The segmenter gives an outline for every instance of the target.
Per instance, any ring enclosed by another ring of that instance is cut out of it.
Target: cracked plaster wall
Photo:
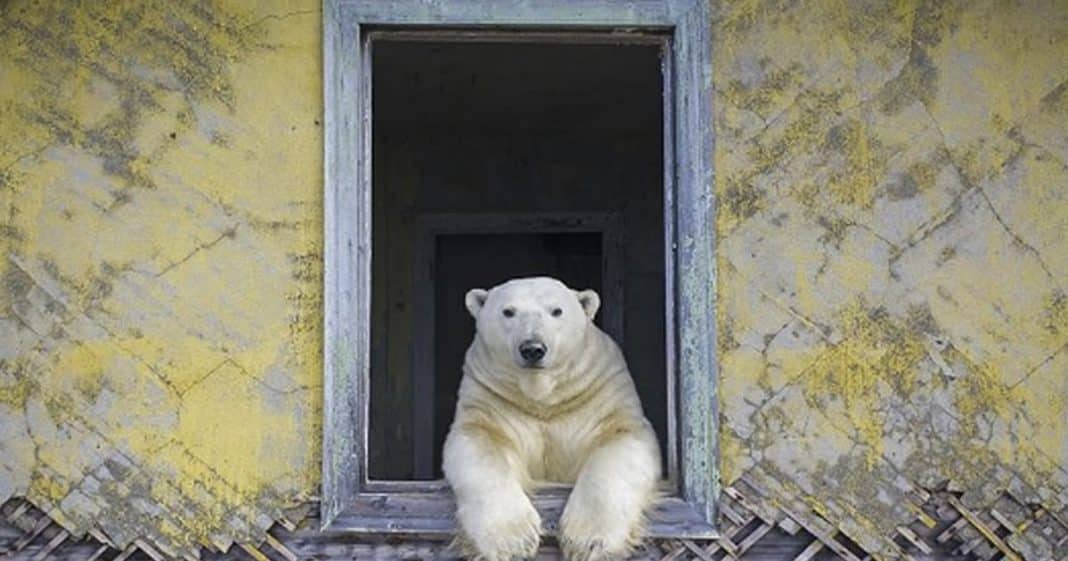
[[[896,524],[915,517],[906,500],[910,487],[949,484],[980,505],[1006,487],[1057,510],[1067,506],[1065,402],[1068,366],[1068,200],[1068,7],[1062,2],[799,2],[751,0],[716,4],[714,25],[723,477],[727,485],[744,476],[767,490],[767,502],[796,501],[829,519],[874,554],[893,558],[897,547],[887,539]],[[170,553],[259,539],[274,519],[317,493],[320,431],[321,107],[319,2],[68,3],[15,1],[0,5],[0,499],[24,495],[77,535],[97,525],[119,544],[143,537]]]
[[[317,2],[11,2],[0,4],[0,410],[0,502],[13,495],[24,495],[77,535],[98,524],[117,544],[144,537],[171,554],[193,551],[203,543],[225,548],[233,541],[260,541],[264,530],[288,508],[317,494],[320,420],[321,120],[320,16]]]
[[[867,551],[893,557],[899,551],[888,539],[895,527],[917,517],[910,489],[948,484],[971,505],[989,505],[1000,490],[1011,489],[1027,500],[1057,510],[1068,507],[1068,435],[1065,402],[1068,391],[1068,167],[1068,5],[1063,2],[909,2],[805,3],[752,1],[718,5],[714,50],[716,98],[720,329],[723,477],[728,484],[745,474],[774,496],[799,502],[838,525]],[[1036,559],[1052,553],[1038,547]]]

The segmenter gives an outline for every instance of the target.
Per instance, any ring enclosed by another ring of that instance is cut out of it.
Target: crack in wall
[[[1032,245],[1028,243],[1009,226],[998,211],[982,187],[976,187],[976,190],[983,199],[998,223],[1006,233],[1010,235],[1016,244],[1017,244],[1036,257],[1040,266],[1053,283],[1062,289],[1057,276],[1053,274],[1048,265],[1036,248]]]
[[[216,238],[206,243],[199,245],[180,259],[164,267],[156,276],[157,278],[165,275],[172,270],[187,262],[193,257],[203,251],[209,250],[213,248],[225,239],[234,239],[236,235],[237,226],[233,226],[225,230]]]
[[[251,28],[259,26],[269,20],[273,20],[282,21],[297,16],[318,14],[322,13],[318,10],[299,10],[276,14],[267,14],[240,28],[241,31],[245,31]]]

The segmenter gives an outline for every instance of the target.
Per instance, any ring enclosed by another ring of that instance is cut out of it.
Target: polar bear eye
[[[516,311],[512,308],[505,308],[502,313],[505,317],[510,318],[514,316]]]
[[[560,317],[564,311],[560,308],[555,308],[551,311],[551,315],[554,317]]]

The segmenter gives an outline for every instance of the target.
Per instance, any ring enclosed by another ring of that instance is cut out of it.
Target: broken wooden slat
[[[933,551],[928,544],[913,531],[909,528],[904,526],[897,527],[897,532],[907,540],[914,546],[925,554],[927,555],[931,555]]]
[[[809,561],[824,548],[824,544],[818,539],[814,539],[811,543],[794,558],[793,561]]]
[[[278,540],[272,535],[268,533],[266,536],[266,541],[269,546],[281,555],[288,561],[299,561],[298,556]]]
[[[43,514],[31,531],[24,536],[13,545],[13,551],[20,551],[28,545],[53,523],[50,518],[44,515]]]
[[[240,543],[239,546],[251,556],[256,561],[271,561],[268,557],[251,544],[247,543]]]
[[[142,539],[137,539],[133,542],[139,549],[155,561],[166,561],[165,557],[154,548]]]
[[[10,513],[6,517],[7,520],[13,524],[30,508],[30,503],[27,501],[21,501],[19,505]]]
[[[1058,511],[1051,509],[1043,509],[1047,513],[1053,518],[1059,522],[1063,527],[1068,528],[1068,517],[1062,516]]]
[[[119,549],[107,536],[98,530],[93,528],[88,530],[88,534],[94,539],[99,542],[111,548],[115,549]]]
[[[290,532],[294,532],[297,528],[297,524],[292,521],[288,518],[284,516],[280,516],[276,521],[277,523],[285,529]]]
[[[673,561],[678,558],[687,551],[686,547],[677,541],[673,540],[664,540],[662,544],[668,551],[661,559],[661,561]]]
[[[86,561],[97,561],[104,553],[110,549],[107,545],[102,544],[97,548],[93,554],[86,559]]]
[[[774,520],[769,520],[767,516],[758,507],[736,488],[732,486],[723,489],[723,493],[731,498],[744,508],[754,515],[761,518],[765,522],[770,523],[774,523]],[[751,482],[745,481],[752,487],[755,487]]]
[[[1004,554],[1006,558],[1012,561],[1023,561],[1021,557],[1012,549],[991,529],[977,516],[965,507],[957,497],[950,495],[948,498],[949,503],[974,527],[992,544]]]
[[[738,555],[742,555],[752,547],[770,531],[775,526],[764,523],[758,527],[746,537],[743,541],[738,544]]]
[[[124,561],[131,556],[136,552],[138,548],[135,544],[131,544],[128,546],[113,559],[113,561]]]
[[[992,518],[993,518],[1001,525],[1014,533],[1020,532],[1029,525],[1029,521],[1026,520],[1019,525],[1015,524],[1004,515],[997,510],[992,508],[989,512]]]
[[[807,531],[823,542],[825,546],[829,548],[835,553],[847,561],[861,561],[847,548],[842,544],[813,524],[808,520],[794,515],[788,512],[788,514],[792,517]]]
[[[739,526],[746,526],[752,519],[752,514],[747,518],[738,512],[725,501],[721,503],[719,508],[721,513],[727,518]]]
[[[703,561],[715,561],[714,559],[692,540],[684,539],[682,541],[683,546]]]
[[[943,544],[951,539],[956,538],[959,531],[967,524],[967,520],[963,517],[961,517],[939,534],[936,538],[937,543]]]
[[[44,548],[31,558],[31,561],[42,561],[46,558],[70,536],[70,532],[63,530],[58,533],[48,542]]]
[[[932,529],[938,525],[937,521],[925,512],[921,506],[912,503],[908,503],[907,507],[911,512],[915,514],[916,518],[925,526]]]

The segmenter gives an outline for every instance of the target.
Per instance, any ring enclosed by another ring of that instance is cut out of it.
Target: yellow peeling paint
[[[1068,446],[1065,363],[1068,358],[1068,258],[1063,239],[1068,227],[1068,140],[1063,123],[1068,122],[1068,6],[1052,3],[1011,6],[996,2],[889,2],[860,8],[847,3],[793,5],[755,0],[717,4],[714,53],[716,95],[720,326],[721,332],[722,473],[728,485],[742,475],[803,502],[839,526],[877,558],[895,558],[902,552],[887,537],[915,516],[910,497],[891,481],[903,476],[916,486],[951,485],[978,494],[969,500],[988,505],[1007,486],[1026,490],[1033,501],[1061,509],[1068,500]],[[795,360],[778,359],[785,342]]]
[[[1022,482],[1030,500],[1058,509],[1068,502],[1066,410],[1068,355],[1068,198],[1063,187],[1068,178],[1068,7],[1061,3],[895,1],[865,5],[749,0],[713,3],[721,429],[721,474],[726,485],[744,476],[774,490],[769,505],[808,505],[880,559],[900,552],[888,536],[916,515],[899,479],[920,487],[944,482],[982,494]],[[0,492],[27,496],[76,534],[98,525],[121,543],[144,538],[170,554],[262,538],[266,520],[318,493],[321,401],[321,39],[319,2],[112,2],[77,5],[15,0],[0,10],[0,432],[0,475]]]
[[[0,326],[4,344],[0,364],[0,421],[31,446],[0,443],[0,477],[12,472],[14,480],[0,482],[0,491],[28,497],[76,534],[97,526],[119,543],[143,538],[175,556],[209,542],[226,549],[230,540],[259,541],[271,518],[317,494],[321,389],[319,316],[321,255],[321,86],[319,3],[253,2],[194,3],[118,2],[81,4],[15,2],[0,7],[0,261]]]

